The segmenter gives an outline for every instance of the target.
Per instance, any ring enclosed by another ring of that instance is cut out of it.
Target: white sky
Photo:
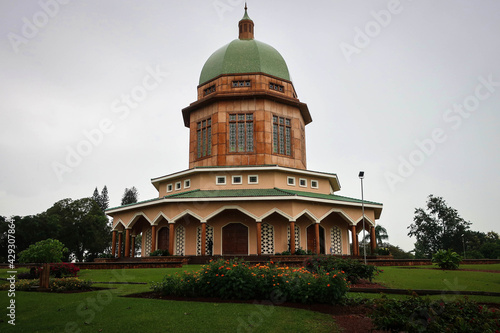
[[[419,1],[401,0],[398,6],[391,1],[318,1],[250,0],[248,13],[255,23],[256,39],[274,46],[285,58],[301,101],[308,104],[314,122],[306,126],[308,170],[337,173],[342,186],[341,195],[361,198],[358,171],[365,170],[364,190],[365,199],[384,203],[384,209],[379,223],[388,229],[390,242],[410,251],[415,241],[406,236],[416,207],[423,207],[429,194],[441,196],[465,218],[473,223],[472,230],[500,232],[494,213],[498,202],[500,123],[500,1]],[[156,197],[157,193],[149,179],[188,169],[188,129],[183,126],[181,110],[196,100],[196,89],[203,64],[214,51],[237,37],[237,24],[243,15],[243,0],[196,1],[99,1],[27,0],[0,2],[0,175],[0,216],[27,215],[43,212],[60,199],[91,196],[95,187],[108,186],[112,206],[118,206],[125,187],[137,186],[141,201]],[[138,92],[148,74],[148,68],[161,71],[160,83],[127,115],[113,112],[112,104],[124,107],[120,96]],[[111,127],[79,161],[72,159],[71,171],[57,176],[52,164],[67,165],[68,149],[85,148],[85,131],[93,132],[107,119]],[[461,114],[452,110],[454,106],[466,103],[468,107]],[[413,171],[402,165],[402,159],[414,164]],[[356,48],[356,52],[346,56],[343,50]],[[369,34],[365,39],[359,36],[359,30]],[[494,82],[486,86],[481,80]],[[422,149],[415,142],[425,143]]]

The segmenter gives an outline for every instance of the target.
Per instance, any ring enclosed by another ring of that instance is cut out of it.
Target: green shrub
[[[150,256],[170,256],[170,254],[168,250],[166,249],[164,250],[159,249],[155,250],[156,251],[150,253]]]
[[[375,254],[382,255],[390,255],[391,253],[389,249],[390,248],[384,247],[379,247],[377,248],[376,248],[375,252],[377,253]]]
[[[72,278],[52,279],[49,280],[49,289],[52,291],[58,292],[74,290],[87,290],[91,289],[92,282],[89,280],[82,280],[75,277],[70,277]],[[21,291],[32,290],[34,287],[39,285],[39,279],[33,280],[20,280],[15,283],[16,289]]]
[[[422,298],[415,295],[402,300],[388,299],[385,296],[379,299],[373,301],[373,311],[370,315],[376,330],[388,330],[398,332],[402,331],[407,332],[457,332],[470,333],[494,332],[500,329],[500,311],[491,310],[466,299],[450,302],[445,302],[441,300],[432,300],[428,297]]]
[[[270,299],[277,296],[282,300],[289,302],[312,303],[339,303],[344,297],[349,287],[343,274],[339,272],[332,273],[328,272],[313,273],[303,268],[278,267],[272,262],[265,265],[250,266],[245,262],[238,260],[226,260],[220,259],[203,266],[201,270],[196,272],[188,272],[165,276],[163,281],[152,285],[153,290],[162,294],[187,297],[216,297],[224,299]]]
[[[115,258],[115,256],[114,256],[110,253],[101,253],[99,254],[98,254],[97,258]]]
[[[449,270],[458,269],[462,258],[460,255],[450,249],[446,250],[440,250],[436,253],[434,254],[432,258],[432,262],[437,264],[441,269],[447,269]]]
[[[49,284],[49,290],[57,292],[75,290],[91,290],[92,281],[88,280],[82,280],[75,277],[70,278],[65,278],[57,279],[59,278],[50,279]]]
[[[20,252],[19,257],[19,262],[24,263],[42,263],[61,262],[63,257],[64,253],[68,251],[66,247],[59,240],[53,239],[46,239],[38,242],[29,246],[26,250]]]
[[[371,281],[381,271],[376,266],[366,265],[361,262],[360,261],[348,258],[347,259],[331,256],[314,256],[305,260],[303,264],[304,267],[313,272],[323,271],[330,272],[340,271],[345,274],[348,281],[352,283],[356,283],[361,279],[367,279]]]

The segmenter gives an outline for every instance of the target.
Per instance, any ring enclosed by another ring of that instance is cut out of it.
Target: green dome
[[[287,65],[279,52],[270,45],[251,39],[236,39],[214,52],[208,59],[202,69],[199,83],[200,85],[209,81],[222,74],[238,74],[260,72],[278,77],[278,78],[290,81],[290,77]]]

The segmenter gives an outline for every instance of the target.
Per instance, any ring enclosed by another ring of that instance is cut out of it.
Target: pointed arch
[[[169,223],[175,223],[180,219],[188,215],[197,219],[201,222],[205,222],[205,221],[202,217],[188,209],[186,209],[186,210],[177,215],[170,220],[169,219]]]
[[[165,219],[167,222],[171,220],[170,219],[167,215],[162,212],[164,211],[160,211],[156,217],[154,219],[151,224],[154,225],[158,226],[159,222],[160,220],[161,222],[161,218]]]
[[[331,214],[333,213],[337,213],[350,225],[355,225],[356,223],[352,218],[341,209],[335,208],[333,208],[329,210],[329,211],[319,218],[320,221],[324,220],[327,217]]]
[[[262,221],[269,216],[275,213],[276,213],[282,216],[290,221],[291,221],[295,220],[289,215],[285,213],[279,209],[275,208],[273,208],[264,214],[260,216],[258,220]]]
[[[371,226],[375,226],[375,222],[372,221],[369,217],[365,215],[365,220],[369,222],[370,225],[371,223]],[[362,223],[363,219],[363,216],[360,216],[358,220],[356,220],[354,225],[359,225],[357,224]]]
[[[206,216],[204,221],[207,221],[212,218],[224,211],[233,209],[237,210],[251,218],[255,220],[255,221],[259,220],[257,216],[244,209],[239,206],[233,205],[227,205],[229,206],[224,206],[218,209],[212,213],[207,216]]]
[[[141,211],[141,212],[136,213],[132,219],[129,222],[126,228],[128,229],[132,228],[134,224],[138,221],[140,217],[144,217],[144,218],[151,226],[151,222],[144,212]]]
[[[296,221],[298,219],[302,216],[306,216],[310,219],[315,223],[319,223],[321,221],[315,217],[308,209],[304,209],[302,212],[295,216],[294,220]]]
[[[116,224],[113,228],[112,231],[122,231],[126,229],[126,226],[124,222],[120,219],[119,218]],[[122,228],[117,228],[121,225]]]

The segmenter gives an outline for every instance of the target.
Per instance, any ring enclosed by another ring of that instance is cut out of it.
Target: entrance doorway
[[[158,244],[157,248],[163,250],[168,250],[169,246],[169,227],[167,226],[161,228],[158,233]],[[155,235],[152,236],[155,237]]]
[[[222,228],[222,255],[248,255],[248,227],[240,223],[230,223]]]
[[[315,229],[315,224],[311,224],[306,230],[307,234],[307,250],[311,250],[314,254],[316,252],[316,248]],[[320,253],[321,254],[325,254],[325,233],[324,229],[320,224],[319,229]]]

